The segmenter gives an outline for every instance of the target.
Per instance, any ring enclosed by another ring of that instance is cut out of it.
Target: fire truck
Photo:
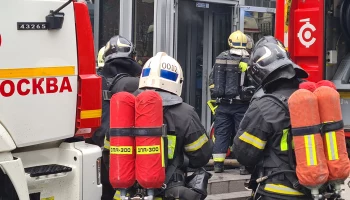
[[[277,38],[284,42],[290,53],[292,60],[308,72],[310,81],[331,80],[336,86],[340,94],[343,119],[347,140],[348,152],[350,156],[350,20],[350,1],[346,0],[278,0],[276,6],[276,29],[275,34]]]
[[[95,72],[95,62],[93,38],[87,3],[71,0],[1,0],[0,5],[0,153],[0,199],[39,200],[95,200],[101,198],[102,188],[100,181],[100,167],[101,147],[85,143],[84,138],[90,137],[94,130],[100,126],[101,116],[101,81]]]

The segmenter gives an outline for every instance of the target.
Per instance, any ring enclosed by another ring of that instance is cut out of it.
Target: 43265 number
[[[18,22],[17,25],[17,30],[47,30],[47,23],[45,22]]]

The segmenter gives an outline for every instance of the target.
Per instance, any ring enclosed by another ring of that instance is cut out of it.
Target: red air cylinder
[[[312,92],[314,92],[317,86],[316,87],[316,83],[312,82],[302,82],[304,83],[300,83],[299,88],[300,89],[306,89]]]
[[[132,127],[134,126],[135,116],[135,98],[132,94],[125,92],[120,92],[113,95],[110,101],[110,163],[109,178],[111,185],[115,188],[122,189],[126,189],[132,186],[135,182],[135,142],[134,138],[132,134]]]
[[[293,138],[295,155],[297,164],[296,171],[299,182],[306,187],[313,189],[320,187],[323,184],[327,182],[329,173],[325,156],[322,138],[319,130],[320,120],[317,98],[311,91],[304,89],[299,89],[290,96],[288,102],[290,114]]]
[[[346,143],[345,138],[342,120],[342,116],[340,102],[340,96],[338,92],[333,88],[326,86],[321,86],[314,91],[314,93],[317,97],[320,114],[321,121],[324,125],[324,129],[328,129],[324,134],[323,139],[329,172],[329,180],[333,181],[336,180],[343,180],[347,179],[350,173],[350,164],[346,147]],[[327,123],[330,124],[329,122],[333,122],[332,127],[327,127]]]
[[[135,127],[137,130],[135,134],[136,146],[136,179],[141,186],[146,189],[157,188],[161,188],[165,180],[165,174],[163,142],[161,130],[163,123],[163,113],[162,100],[159,94],[154,91],[149,90],[139,94],[136,98],[135,108],[136,110],[135,123]]]

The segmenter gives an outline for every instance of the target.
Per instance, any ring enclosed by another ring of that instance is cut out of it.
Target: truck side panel
[[[324,79],[324,39],[325,35],[324,30],[324,1],[312,0],[307,1],[293,1],[291,6],[289,26],[289,48],[291,55],[292,60],[297,64],[306,70],[309,74],[309,80],[317,82]]]
[[[2,1],[0,8],[0,32],[2,40],[0,48],[0,121],[7,128],[17,147],[21,147],[28,146],[70,137],[74,136],[76,114],[77,94],[77,54],[74,11],[72,3],[62,10],[65,15],[62,29],[58,30],[17,30],[17,22],[29,22],[19,28],[23,29],[32,29],[37,27],[30,22],[45,22],[45,17],[49,14],[50,10],[55,10],[67,1],[55,0],[12,0],[10,1]]]

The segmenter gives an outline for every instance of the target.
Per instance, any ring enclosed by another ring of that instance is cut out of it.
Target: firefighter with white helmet
[[[202,167],[206,165],[211,157],[212,143],[206,135],[206,131],[193,107],[183,102],[181,97],[183,81],[184,81],[183,72],[181,67],[177,61],[165,53],[160,52],[146,62],[142,71],[139,84],[140,91],[149,89],[157,91],[162,98],[163,106],[163,116],[164,122],[167,126],[168,150],[168,160],[166,170],[166,179],[165,183],[168,187],[164,190],[159,192],[163,195],[159,195],[167,198],[184,199],[201,199],[206,197],[206,188],[197,188],[194,190],[187,187],[190,184],[185,184],[185,174],[187,167],[201,170],[205,176],[204,180],[206,187],[210,174],[206,172]]]
[[[231,49],[221,53],[216,59],[213,71],[213,84],[212,97],[215,98],[218,105],[214,124],[215,136],[215,142],[213,152],[214,166],[214,170],[216,173],[220,173],[224,171],[224,162],[227,150],[232,142],[231,140],[236,133],[239,125],[248,107],[250,99],[254,92],[255,88],[249,85],[249,81],[245,77],[245,72],[247,69],[247,61],[249,54],[247,51],[248,39],[245,34],[238,30],[232,33],[228,39],[228,43]],[[245,170],[242,170],[243,175],[247,173]],[[252,41],[248,44],[252,47]]]

